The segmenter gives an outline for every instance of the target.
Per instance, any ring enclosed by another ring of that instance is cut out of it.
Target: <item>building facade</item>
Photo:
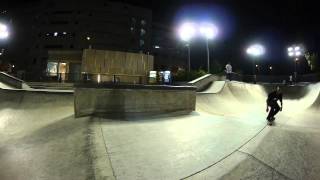
[[[173,28],[170,27],[163,24],[155,23],[153,23],[152,28],[153,33],[152,34],[152,47],[153,49],[152,54],[154,55],[155,63],[155,69],[162,70],[173,70],[178,68],[182,68],[185,69],[187,64],[187,49],[183,43],[178,40],[176,33]]]
[[[83,53],[81,68],[82,73],[91,81],[102,82],[112,82],[125,83],[140,84],[144,84],[148,82],[148,78],[149,72],[153,70],[154,66],[153,56],[140,53],[125,52],[117,51],[103,50],[85,49]]]
[[[151,33],[152,11],[147,9],[134,6],[129,4],[103,0],[91,1],[79,1],[73,0],[69,1],[57,0],[52,0],[48,1],[42,1],[35,4],[29,4],[25,7],[18,8],[14,10],[13,23],[13,29],[15,29],[12,35],[15,36],[10,48],[12,61],[18,66],[17,68],[25,70],[33,74],[28,76],[37,79],[51,67],[57,64],[63,65],[65,63],[68,68],[60,67],[56,67],[59,69],[65,69],[65,73],[80,73],[81,56],[83,49],[95,49],[142,53],[149,54],[151,47]]]

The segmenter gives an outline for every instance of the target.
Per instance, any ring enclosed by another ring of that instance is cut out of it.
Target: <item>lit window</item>
[[[140,31],[140,36],[144,36],[146,34],[146,30],[142,29]]]
[[[55,76],[58,71],[57,72],[58,67],[57,69],[58,65],[58,63],[56,62],[48,62],[47,65],[47,72],[49,75],[50,76]]]
[[[50,36],[50,33],[46,33],[46,36]]]
[[[68,32],[63,32],[63,35],[66,35],[67,33]]]
[[[132,23],[136,23],[136,19],[135,18],[131,18]]]
[[[141,20],[141,25],[144,25],[142,26],[146,25],[146,21],[145,20]]]
[[[144,46],[145,42],[144,40],[140,40],[140,45],[141,47]]]
[[[91,40],[91,37],[87,36],[86,38],[88,41]]]
[[[54,32],[54,36],[57,37],[58,36],[58,32]]]
[[[155,49],[159,49],[161,47],[157,45],[154,46]]]
[[[134,31],[134,27],[131,27],[130,30],[133,31]]]

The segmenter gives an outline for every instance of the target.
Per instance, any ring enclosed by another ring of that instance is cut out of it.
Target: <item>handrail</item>
[[[192,84],[193,84],[206,78],[212,75],[213,74],[207,74],[205,75],[200,77],[196,79],[189,82],[187,83]]]
[[[11,78],[12,79],[13,79],[22,83],[24,82],[24,81],[13,76],[4,72],[0,72],[0,74],[4,75]]]
[[[15,77],[4,72],[0,72],[0,81],[6,84],[15,88],[20,89],[27,88],[28,86],[24,81]]]

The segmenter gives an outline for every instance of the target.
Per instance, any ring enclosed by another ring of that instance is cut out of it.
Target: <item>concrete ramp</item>
[[[320,115],[318,115],[320,100],[320,83],[301,86],[281,86],[284,94],[284,110],[278,114],[274,126],[266,126],[266,97],[269,92],[274,89],[274,85],[261,85],[236,82],[215,82],[205,91],[197,93],[197,104],[196,111],[188,115],[167,113],[160,116],[135,118],[117,119],[101,117],[79,118],[75,120],[73,110],[73,93],[50,92],[46,91],[41,92],[18,90],[0,90],[0,180],[23,179],[27,178],[34,179],[115,179],[121,180],[150,179],[224,179],[228,180],[247,179],[300,179],[317,180],[320,176]]]
[[[317,112],[320,100],[319,97],[320,83],[303,86],[281,86],[284,96],[284,110],[277,115],[275,126],[271,127],[267,126],[255,136],[231,154],[225,157],[219,162],[215,162],[211,165],[189,176],[188,179],[272,179],[312,179],[316,180],[320,175],[320,144],[317,140],[320,136],[320,117]],[[247,123],[252,124],[249,117],[254,117],[254,121],[261,121],[266,117],[265,104],[267,93],[272,91],[276,85],[257,85],[242,83],[227,83],[223,89],[219,94],[198,94],[197,105],[197,111],[212,114],[220,114],[227,117],[228,116],[240,118],[244,116],[249,118],[243,118]]]
[[[211,85],[205,90],[201,92],[198,93],[210,94],[208,93],[214,93],[212,94],[219,93],[224,87],[226,82],[224,81],[213,81]]]
[[[262,85],[250,84],[238,82],[227,82],[223,87],[218,93],[198,93],[197,100],[197,105],[198,111],[211,112],[221,114],[225,114],[242,112],[249,109],[260,112],[265,110],[267,94],[274,90],[276,87],[276,85]],[[304,86],[280,86],[284,96],[283,95],[284,112],[292,114],[302,112],[309,108],[314,107],[318,104],[319,98],[320,87],[320,83],[316,84],[312,84]],[[211,87],[207,88],[209,92],[212,88],[216,90],[216,85],[214,82]]]
[[[173,116],[169,114],[165,117],[146,118],[141,121],[124,121],[120,122],[109,119],[100,118],[95,120],[99,122],[112,166],[114,171],[114,176],[118,179],[255,179],[317,179],[320,175],[320,144],[317,140],[320,136],[320,128],[319,115],[313,113],[311,109],[317,106],[320,87],[319,83],[305,86],[281,87],[284,94],[284,109],[278,116],[274,127],[266,126],[266,98],[268,93],[274,89],[275,85],[261,85],[236,82],[228,82],[224,83],[213,83],[206,91],[197,93],[197,110],[189,116]]]
[[[4,72],[0,72],[0,88],[5,89],[30,89],[30,88],[24,81],[13,76]]]
[[[8,90],[0,89],[0,171],[0,180],[46,179],[81,179],[79,180],[93,179],[93,173],[90,162],[90,152],[86,149],[88,146],[88,119],[83,118],[79,119],[75,119],[73,113],[73,93],[59,92],[36,91],[14,90]]]
[[[8,85],[1,82],[0,83],[0,89],[14,89],[14,87]]]

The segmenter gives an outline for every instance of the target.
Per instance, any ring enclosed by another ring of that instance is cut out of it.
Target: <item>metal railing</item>
[[[232,81],[233,80],[245,82],[262,83],[290,83],[290,76],[288,75],[280,75],[276,76],[268,75],[243,75],[235,73],[234,72],[231,76]],[[320,80],[320,74],[306,74],[304,75],[297,75],[297,77],[294,77],[292,74],[292,82],[319,82]]]

